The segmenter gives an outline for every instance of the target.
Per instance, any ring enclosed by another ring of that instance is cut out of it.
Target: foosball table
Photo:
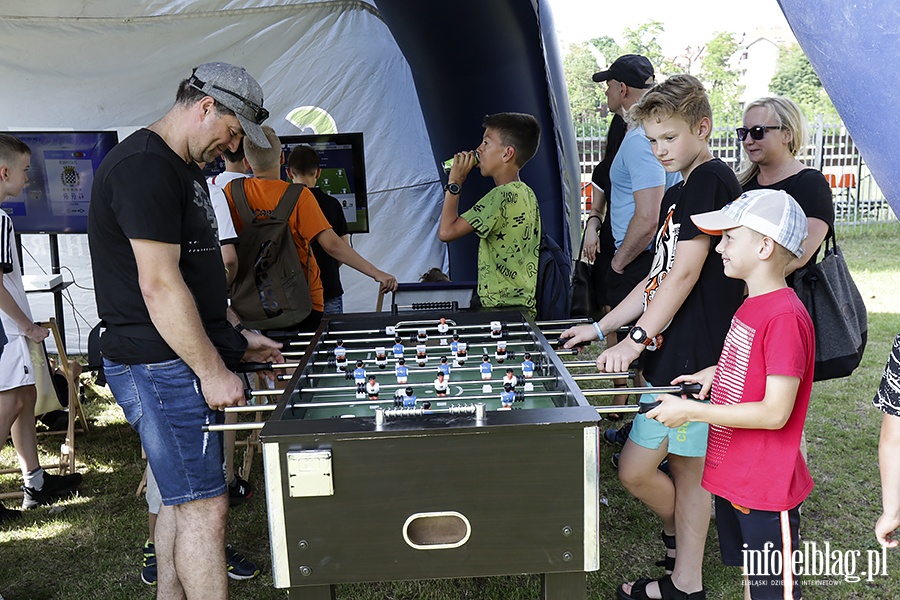
[[[598,508],[599,418],[535,322],[517,312],[420,312],[403,315],[366,314],[327,318],[313,336],[284,349],[286,357],[302,353],[290,382],[260,433],[263,451],[274,584],[289,589],[292,598],[333,598],[334,584],[415,579],[470,577],[532,573],[541,575],[544,599],[585,598],[585,573],[598,570]],[[397,369],[401,356],[407,369]]]

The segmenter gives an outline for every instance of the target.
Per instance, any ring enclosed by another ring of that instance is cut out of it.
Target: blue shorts
[[[778,512],[750,509],[736,506],[726,499],[715,495],[716,523],[723,563],[728,566],[740,566],[746,569],[749,577],[751,598],[755,600],[784,600],[786,587],[792,588],[789,597],[799,600],[801,596],[799,577],[792,574],[792,562],[789,558],[799,547],[799,506],[787,511]]]
[[[222,432],[203,432],[203,426],[223,422],[223,414],[209,408],[199,388],[199,380],[190,368],[180,359],[152,364],[130,365],[120,364],[104,359],[104,371],[110,388],[117,402],[122,408],[129,423],[139,434],[150,465],[158,484],[163,504],[170,506],[218,496],[226,493]]]
[[[324,309],[323,314],[329,315],[334,314],[342,314],[343,310],[342,295],[334,298],[330,299],[324,301]]]
[[[668,437],[668,453],[688,457],[702,457],[706,455],[708,434],[708,423],[688,422],[677,428],[670,428],[641,414],[637,414],[634,419],[629,439],[640,446],[653,450],[658,449],[663,441]],[[656,395],[645,394],[638,400],[648,403],[656,402]],[[647,387],[653,387],[648,381]]]

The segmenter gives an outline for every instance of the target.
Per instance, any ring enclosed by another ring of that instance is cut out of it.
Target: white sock
[[[24,486],[37,490],[42,490],[44,483],[44,469],[40,467],[32,471],[24,474]]]

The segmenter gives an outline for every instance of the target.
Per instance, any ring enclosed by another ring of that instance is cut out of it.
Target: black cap
[[[595,73],[592,78],[594,82],[601,82],[614,79],[634,88],[643,89],[651,87],[653,83],[647,83],[648,79],[654,78],[654,70],[652,65],[646,57],[634,54],[628,54],[619,57],[610,66],[608,70]]]

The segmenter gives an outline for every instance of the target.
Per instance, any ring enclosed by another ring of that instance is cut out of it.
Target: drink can
[[[451,157],[451,158],[447,160],[442,163],[444,172],[449,173],[452,168],[454,161],[455,157]],[[474,154],[475,161],[473,166],[477,166],[479,162],[478,155]]]

